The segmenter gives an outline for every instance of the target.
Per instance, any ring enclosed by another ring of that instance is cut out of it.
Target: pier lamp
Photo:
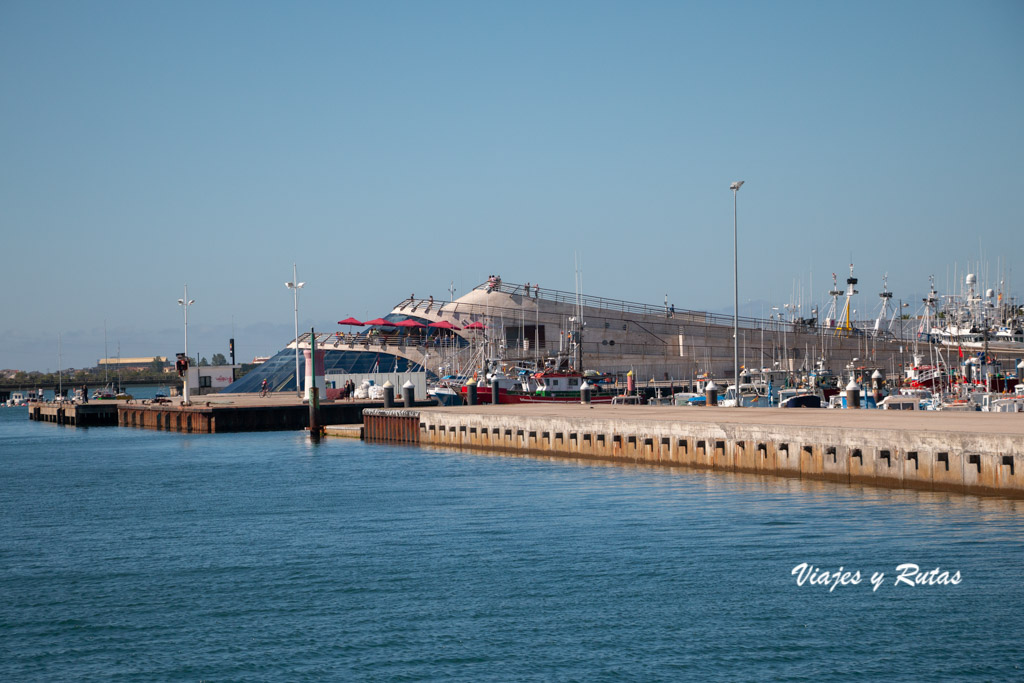
[[[737,199],[738,191],[746,181],[736,181],[731,184],[730,188],[734,193],[734,336],[734,380],[736,388],[737,399],[736,403],[738,408],[740,406],[739,395],[738,352],[738,272],[737,239]]]
[[[178,304],[183,307],[184,313],[185,351],[185,358],[188,359],[187,333],[188,317],[188,310],[189,306],[195,303],[195,299],[189,299],[187,292],[187,282],[184,286],[184,298],[178,299]],[[190,405],[189,390],[188,371],[186,370],[183,389],[183,405]]]
[[[295,342],[295,373],[297,394],[302,397],[302,390],[300,381],[299,360],[298,335],[298,325],[297,321],[298,315],[298,295],[299,291],[306,283],[297,281],[297,268],[295,263],[293,263],[293,280],[285,283],[287,288],[292,290],[294,295]]]

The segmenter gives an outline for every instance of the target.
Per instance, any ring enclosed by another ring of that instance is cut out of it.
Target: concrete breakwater
[[[1024,498],[1024,418],[1018,414],[989,413],[913,414],[894,411],[831,411],[804,409],[678,409],[642,406],[482,406],[475,408],[369,409],[363,411],[364,434],[367,441],[390,441],[509,453],[538,454],[819,479],[902,488],[915,488]]]

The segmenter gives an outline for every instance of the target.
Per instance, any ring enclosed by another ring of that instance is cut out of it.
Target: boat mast
[[[858,279],[853,276],[853,270],[854,266],[851,262],[850,267],[850,275],[847,279],[846,299],[843,308],[842,319],[837,327],[837,331],[841,329],[851,333],[853,329],[851,322],[851,307],[852,297],[859,292],[855,289]]]
[[[882,300],[880,312],[875,323],[875,337],[879,336],[882,332],[881,326],[888,317],[888,312],[893,293],[888,290],[887,285],[887,272],[883,277],[883,291],[878,295]],[[892,321],[889,321],[887,331],[891,331]]]

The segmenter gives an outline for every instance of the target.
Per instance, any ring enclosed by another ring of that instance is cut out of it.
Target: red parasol
[[[484,329],[485,325],[478,321],[465,326],[464,329]]]
[[[369,326],[389,326],[393,327],[396,324],[378,317],[377,319],[366,321],[362,324]]]
[[[459,330],[462,329],[452,324],[451,322],[442,320],[437,322],[431,323],[427,327],[434,328],[444,329],[451,330]]]
[[[357,326],[363,326],[365,323],[355,319],[354,317],[350,317],[343,320],[338,321],[338,325]]]
[[[417,328],[423,328],[427,326],[424,324],[411,319],[406,319],[393,324],[398,327]]]

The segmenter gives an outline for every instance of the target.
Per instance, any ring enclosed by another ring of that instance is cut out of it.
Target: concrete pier
[[[118,426],[191,433],[212,433],[308,429],[310,414],[309,406],[295,397],[266,399],[233,396],[231,400],[220,399],[207,402],[194,401],[190,407],[178,404],[138,403],[122,405],[118,411]],[[340,402],[319,404],[322,418],[332,424],[361,423],[361,411],[368,406],[380,406],[379,402]]]
[[[649,406],[587,406],[571,404],[557,406],[521,404],[470,408],[424,408],[417,410],[370,410],[363,413],[367,441],[393,441],[489,451],[586,458],[863,483],[900,488],[917,488],[1024,498],[1024,416],[1010,413],[911,413],[896,411],[835,411],[803,409],[670,408]]]
[[[293,394],[277,394],[262,398],[254,394],[231,394],[194,397],[190,406],[182,405],[181,399],[130,401],[105,401],[86,404],[64,403],[32,403],[28,409],[29,420],[72,426],[119,426],[188,433],[209,433],[309,429],[309,406]],[[363,409],[383,406],[382,401],[320,401],[322,425],[361,425]],[[417,406],[434,406],[435,401],[418,401]]]
[[[85,427],[92,426],[112,426],[118,424],[118,402],[103,402],[77,404],[70,402],[31,403],[28,407],[29,420],[65,425]]]

